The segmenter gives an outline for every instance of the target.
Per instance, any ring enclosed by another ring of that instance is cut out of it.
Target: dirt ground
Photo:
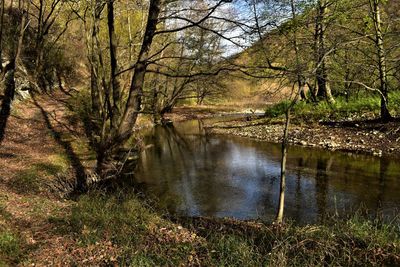
[[[85,168],[90,167],[90,160],[81,146],[74,146],[76,139],[83,134],[78,127],[72,128],[64,123],[69,119],[64,95],[52,96],[43,95],[18,103],[14,103],[13,111],[8,121],[3,142],[0,147],[0,230],[10,232],[18,236],[22,240],[21,249],[23,254],[19,265],[26,266],[53,266],[78,265],[82,266],[95,265],[115,262],[116,248],[109,244],[98,244],[94,246],[84,247],[80,246],[73,234],[66,232],[57,220],[67,217],[76,202],[61,198],[55,191],[57,191],[57,184],[72,180]],[[98,255],[106,255],[108,257],[99,259]]]

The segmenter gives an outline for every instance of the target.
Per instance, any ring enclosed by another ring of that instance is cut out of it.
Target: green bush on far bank
[[[380,111],[380,97],[377,95],[364,94],[362,95],[349,97],[348,99],[342,96],[335,98],[336,103],[332,104],[325,101],[321,101],[317,103],[308,102],[304,101],[300,101],[293,106],[292,113],[297,118],[305,120],[336,120],[360,118],[366,119],[379,117]],[[274,118],[283,115],[291,102],[286,100],[276,104],[266,109],[265,116]],[[392,115],[396,116],[400,115],[400,91],[389,92],[389,109]]]

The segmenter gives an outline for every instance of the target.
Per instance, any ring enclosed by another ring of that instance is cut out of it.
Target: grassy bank
[[[316,103],[302,101],[297,103],[294,107],[292,112],[296,118],[306,121],[331,120],[366,119],[371,119],[379,117],[380,111],[380,97],[377,95],[360,94],[359,96],[352,96],[347,99],[344,97],[339,97],[335,98],[336,102],[332,104],[323,101]],[[284,101],[273,105],[266,109],[266,115],[269,117],[276,117],[283,116],[290,103],[289,101]],[[400,116],[400,91],[389,92],[389,110],[393,116]]]
[[[320,265],[343,266],[396,265],[400,264],[400,227],[397,221],[387,225],[379,220],[372,221],[358,215],[345,219],[332,219],[320,225],[299,226],[289,223],[282,227],[254,222],[241,222],[229,219],[183,218],[168,218],[153,210],[133,193],[121,193],[109,195],[99,192],[93,192],[80,198],[69,217],[62,219],[67,221],[68,231],[74,232],[82,246],[107,242],[118,247],[118,254],[115,260],[124,265],[141,266],[184,266],[191,265],[214,266],[316,266]]]

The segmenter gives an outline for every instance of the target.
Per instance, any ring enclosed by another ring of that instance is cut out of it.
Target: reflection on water
[[[173,212],[191,216],[200,216],[233,217],[241,219],[249,219],[260,218],[266,220],[273,220],[278,202],[280,166],[280,145],[242,138],[226,136],[205,136],[202,121],[189,121],[173,127],[155,127],[146,136],[145,141],[149,148],[143,152],[136,174],[136,180],[141,183]],[[313,222],[323,217],[327,213],[337,212],[342,215],[362,206],[374,212],[378,209],[389,215],[394,213],[400,206],[400,167],[395,160],[298,147],[289,148],[287,186],[285,214],[300,223]]]

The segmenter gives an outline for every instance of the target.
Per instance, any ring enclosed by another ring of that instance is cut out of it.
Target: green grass
[[[325,101],[321,101],[317,103],[303,102],[305,101],[298,102],[293,108],[292,114],[295,114],[296,118],[302,119],[307,121],[326,120],[336,120],[352,118],[374,118],[379,117],[380,111],[380,96],[368,94],[364,94],[359,96],[350,97],[348,101],[342,97],[335,98],[336,101],[333,105]],[[272,106],[266,109],[266,116],[271,117],[279,117],[284,115],[285,111],[290,104],[290,101],[283,101]],[[400,91],[394,91],[389,94],[389,110],[393,116],[400,116]]]
[[[47,177],[53,178],[57,174],[65,172],[69,168],[70,164],[68,159],[66,155],[62,154],[54,154],[47,157],[48,162],[42,162],[33,164],[28,168],[24,170],[17,172],[12,180],[9,184],[10,187],[19,193],[24,194],[40,193],[43,189],[44,181]]]
[[[18,263],[22,257],[21,242],[20,238],[15,234],[7,230],[1,230],[0,228],[0,266],[12,266]]]
[[[145,266],[164,265],[175,266],[182,263],[187,264],[193,258],[192,253],[199,244],[198,242],[188,241],[176,224],[162,218],[143,204],[134,194],[127,194],[123,193],[110,195],[104,194],[97,192],[93,192],[80,198],[77,205],[73,210],[68,224],[72,227],[71,230],[79,235],[79,241],[82,246],[86,246],[103,241],[109,241],[119,246],[120,262],[130,263],[134,266]]]
[[[362,266],[400,264],[400,233],[399,222],[385,223],[380,220],[370,220],[358,214],[346,219],[332,218],[319,225],[300,226],[290,223],[281,227],[253,222],[241,222],[228,219],[172,218],[172,221],[153,210],[133,193],[107,194],[99,192],[93,192],[80,198],[68,221],[70,231],[75,232],[81,245],[86,246],[98,242],[109,241],[116,245],[120,254],[119,262],[133,266],[174,266],[196,264],[203,266],[345,266],[353,265]]]

